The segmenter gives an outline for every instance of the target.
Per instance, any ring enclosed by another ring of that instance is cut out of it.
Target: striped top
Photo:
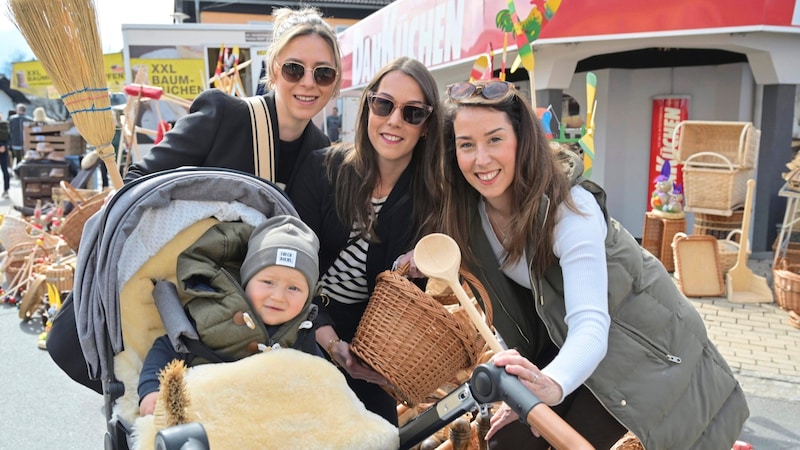
[[[366,262],[369,243],[359,236],[359,231],[354,223],[349,237],[348,244],[341,250],[340,254],[321,279],[321,293],[331,299],[342,303],[353,304],[367,301],[369,297],[366,276]],[[372,198],[372,204],[376,219],[388,196],[378,199]]]

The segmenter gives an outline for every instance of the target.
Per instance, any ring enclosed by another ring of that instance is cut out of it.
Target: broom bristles
[[[114,150],[111,143],[115,133],[115,127],[105,73],[101,43],[94,4],[92,0],[9,0],[9,15],[52,80],[72,118],[77,129],[90,145],[97,147],[97,151],[109,167],[109,157],[113,158]],[[117,170],[112,164],[109,171],[116,187],[122,186]]]

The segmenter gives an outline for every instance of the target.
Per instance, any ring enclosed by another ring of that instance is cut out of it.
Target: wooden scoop
[[[498,353],[504,350],[496,337],[482,318],[460,283],[458,278],[458,274],[461,262],[461,253],[457,243],[449,236],[439,233],[434,233],[423,237],[417,244],[414,251],[414,261],[418,269],[427,276],[445,281],[450,287],[485,341],[494,352]]]
[[[458,273],[461,262],[461,253],[457,243],[449,235],[434,233],[423,237],[417,244],[414,250],[414,261],[418,269],[428,277],[440,279],[446,282],[456,295],[460,303],[490,348],[496,353],[504,350],[495,335],[484,321],[459,282]],[[536,427],[544,438],[557,449],[592,449],[592,445],[544,403],[539,403],[527,412],[526,423]]]

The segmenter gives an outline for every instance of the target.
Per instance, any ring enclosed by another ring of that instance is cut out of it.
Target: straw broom
[[[71,116],[78,131],[95,150],[106,166],[114,187],[119,190],[123,183],[115,162],[114,148],[112,142],[115,132],[115,127],[104,69],[103,58],[95,7],[92,0],[10,0],[8,14],[19,30],[53,82]]]

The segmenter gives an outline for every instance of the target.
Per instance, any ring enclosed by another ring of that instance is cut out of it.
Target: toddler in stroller
[[[178,286],[177,257],[219,222],[241,222],[255,228],[274,216],[297,216],[293,206],[280,190],[258,178],[243,173],[219,169],[185,168],[146,176],[124,186],[100,212],[87,221],[81,241],[73,291],[75,314],[82,351],[91,375],[102,380],[108,426],[106,449],[152,448],[155,433],[162,425],[159,414],[140,417],[137,384],[143,361],[154,341],[162,335],[177,335],[166,325],[175,314],[159,310],[154,301],[154,280],[166,280]],[[399,430],[365,409],[349,389],[341,373],[327,360],[285,347],[227,363],[200,365],[189,370],[183,382],[191,402],[183,406],[186,420],[201,422],[207,431],[211,448],[397,448]]]
[[[320,356],[321,352],[315,340],[313,321],[316,316],[316,306],[311,301],[318,276],[318,238],[301,220],[293,216],[273,216],[254,230],[247,224],[240,222],[222,222],[213,226],[196,242],[178,256],[177,286],[168,281],[158,281],[154,290],[154,297],[164,323],[168,324],[186,316],[181,313],[185,308],[192,322],[165,326],[172,332],[156,339],[145,360],[139,380],[140,415],[153,413],[159,390],[159,373],[172,361],[178,359],[191,366],[205,362],[230,362],[272,348],[293,348]],[[173,306],[170,310],[162,305],[170,301]]]

